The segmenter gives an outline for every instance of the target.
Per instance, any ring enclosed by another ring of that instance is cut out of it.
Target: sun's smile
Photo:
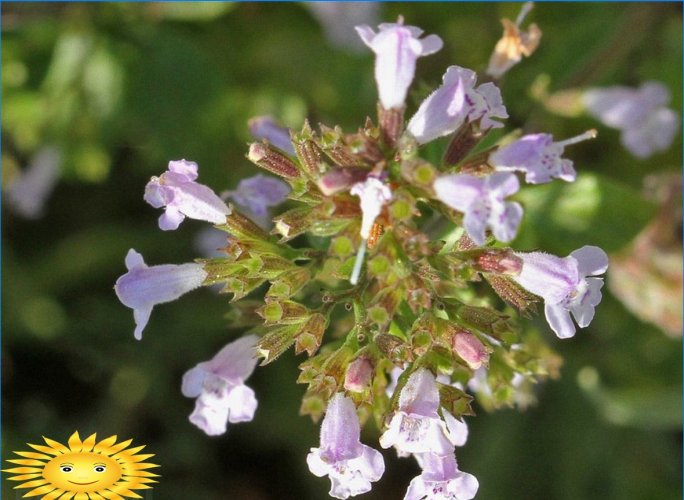
[[[116,443],[116,436],[112,436],[97,443],[95,434],[82,441],[76,431],[68,440],[68,447],[58,442],[44,438],[48,446],[28,444],[37,451],[14,452],[24,458],[8,461],[22,466],[3,470],[16,475],[10,479],[16,481],[26,481],[15,488],[32,488],[25,496],[39,496],[52,499],[63,496],[70,498],[75,494],[77,499],[120,499],[124,497],[141,498],[131,490],[150,488],[149,483],[155,483],[154,478],[158,475],[145,470],[158,466],[154,464],[143,462],[152,454],[142,455],[136,454],[145,447],[127,448],[132,440]]]

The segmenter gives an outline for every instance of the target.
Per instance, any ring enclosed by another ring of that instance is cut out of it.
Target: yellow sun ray
[[[14,451],[13,453],[23,457],[28,458],[44,460],[50,460],[52,457],[44,454],[32,452],[28,452]]]
[[[108,452],[111,446],[116,442],[117,437],[118,436],[114,435],[104,439],[98,443],[96,445],[93,451],[96,453],[100,453],[110,455]]]
[[[127,447],[133,442],[129,439],[116,444],[117,435],[110,436],[98,442],[95,432],[82,441],[78,432],[74,432],[67,440],[68,446],[43,436],[44,441],[48,446],[28,444],[34,451],[14,451],[20,458],[11,459],[6,461],[20,466],[1,470],[12,475],[9,480],[17,482],[15,489],[26,489],[25,498],[41,496],[41,500],[124,500],[126,498],[143,498],[132,490],[151,489],[159,475],[145,470],[160,466],[146,461],[155,454],[139,454],[146,446]]]
[[[48,446],[32,444],[28,443],[28,446],[32,447],[34,449],[42,452],[49,455],[55,456],[60,454],[61,452],[60,451]]]
[[[21,481],[36,478],[41,477],[41,473],[32,473],[30,474],[25,474],[13,477],[6,478],[9,480],[12,481]]]
[[[42,471],[42,468],[30,467],[13,467],[15,468],[5,469],[1,470],[4,472],[8,472],[22,474],[40,472]]]
[[[60,443],[56,441],[50,439],[43,436],[44,441],[51,447],[56,450],[60,453],[69,453],[70,450],[67,447]]]
[[[59,489],[55,489],[55,490],[42,497],[42,499],[40,500],[53,500],[57,499],[62,496],[65,492],[63,490]]]

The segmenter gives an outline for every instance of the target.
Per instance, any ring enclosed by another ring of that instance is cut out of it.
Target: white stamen
[[[581,142],[586,140],[595,138],[597,135],[597,129],[591,129],[581,134],[563,141],[555,142],[555,144],[563,147]]]
[[[365,254],[367,245],[367,240],[363,239],[360,247],[357,254],[356,259],[352,273],[350,277],[350,283],[355,286],[358,282]]]
[[[519,27],[528,13],[532,10],[534,6],[534,2],[526,2],[522,7],[520,12],[516,20],[515,24]]]

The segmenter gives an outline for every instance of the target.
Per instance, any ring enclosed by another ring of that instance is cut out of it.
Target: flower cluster
[[[396,23],[356,27],[361,39],[375,54],[375,76],[379,97],[377,124],[368,119],[354,134],[321,124],[317,132],[306,122],[300,131],[285,129],[266,116],[249,122],[257,141],[249,146],[248,160],[281,179],[258,175],[225,194],[236,203],[231,205],[199,182],[196,162],[170,161],[168,171],[148,182],[144,200],[165,211],[158,223],[163,230],[175,230],[186,217],[208,222],[227,235],[222,256],[185,264],[148,267],[133,249],[125,260],[128,271],[114,285],[120,300],[134,311],[138,340],[154,306],[170,301],[199,286],[220,285],[232,298],[242,325],[250,327],[248,335],[232,341],[210,360],[198,364],[183,376],[182,393],[197,400],[189,421],[209,435],[225,434],[228,423],[251,421],[258,406],[254,391],[244,384],[258,362],[269,364],[293,345],[296,354],[307,353],[297,382],[308,385],[300,411],[321,422],[320,446],[312,449],[306,460],[313,475],[331,479],[330,496],[344,499],[369,491],[386,469],[382,453],[360,441],[360,426],[370,418],[378,424],[380,448],[393,448],[400,457],[413,456],[423,471],[409,483],[405,499],[471,499],[479,489],[476,477],[459,469],[455,449],[465,444],[469,433],[464,417],[475,415],[470,405],[475,394],[486,408],[529,403],[531,383],[557,374],[559,359],[543,341],[527,342],[528,332],[517,323],[515,310],[528,317],[542,300],[548,325],[559,338],[568,338],[589,324],[601,299],[602,275],[609,265],[605,251],[586,245],[563,258],[537,251],[525,252],[504,246],[516,238],[525,209],[514,197],[522,185],[576,180],[573,162],[563,157],[565,147],[596,136],[594,130],[557,142],[549,133],[537,132],[486,148],[478,145],[491,130],[503,127],[508,116],[499,87],[492,81],[478,84],[476,72],[454,65],[447,68],[440,85],[418,105],[413,115],[405,121],[406,100],[419,58],[439,51],[444,42],[400,20]],[[527,3],[516,23],[504,21],[504,36],[490,61],[489,74],[498,78],[536,48],[542,33],[534,24],[524,33],[518,28],[529,8]],[[435,165],[420,157],[421,146],[444,136],[450,137],[442,162]],[[449,234],[426,227],[424,212],[440,215],[449,225]],[[288,197],[287,209],[273,217],[271,232],[256,222]],[[241,298],[262,293],[258,306]]]

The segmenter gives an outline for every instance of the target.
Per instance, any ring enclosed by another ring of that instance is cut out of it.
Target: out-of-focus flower
[[[443,84],[425,99],[407,125],[407,130],[415,137],[419,144],[424,144],[437,138],[450,134],[460,127],[466,120],[473,122],[480,120],[480,128],[484,130],[504,126],[491,118],[499,118],[503,119],[508,117],[499,89],[493,83],[486,83],[475,88],[476,74],[471,70],[457,66],[449,66],[443,77]]]
[[[533,134],[527,135],[499,149],[490,155],[489,162],[497,171],[519,171],[525,173],[525,182],[533,184],[537,184],[549,182],[554,178],[559,178],[568,182],[574,182],[576,174],[572,161],[561,157],[566,146],[596,137],[596,130],[590,130],[580,135],[563,141],[555,142],[550,134]]]
[[[282,180],[260,174],[241,180],[235,190],[222,193],[222,196],[232,198],[237,204],[246,209],[246,211],[256,219],[262,219],[268,215],[268,208],[279,205],[285,201],[290,191],[290,187]]]
[[[384,472],[384,461],[380,452],[360,442],[360,425],[353,401],[341,393],[337,393],[330,400],[321,428],[320,448],[312,448],[307,458],[307,463],[311,472],[318,477],[328,475],[331,481],[330,496],[343,499],[370,491],[372,482],[378,481]]]
[[[514,24],[508,19],[501,19],[504,29],[502,37],[497,43],[490,59],[486,73],[491,76],[498,79],[522,59],[522,56],[529,57],[537,48],[542,35],[541,31],[535,23],[530,24],[527,31],[521,31],[520,26],[529,12],[533,7],[533,2],[526,2],[523,6]]]
[[[199,363],[184,374],[181,389],[184,396],[197,399],[195,408],[188,420],[210,436],[221,435],[227,431],[227,422],[235,423],[252,420],[258,404],[253,390],[244,384],[255,368],[257,361],[255,347],[258,336],[248,335],[226,345],[209,361]]]
[[[440,37],[436,35],[430,35],[422,39],[418,39],[423,32],[420,28],[413,26],[405,26],[401,18],[399,23],[383,23],[378,26],[379,30],[377,34],[367,25],[356,26],[356,30],[363,41],[376,54],[375,75],[381,104],[385,110],[403,108],[408,88],[414,79],[416,58],[432,54],[443,48],[443,43]]]
[[[142,338],[142,332],[149,320],[152,310],[155,305],[173,301],[182,295],[202,285],[207,275],[203,268],[200,264],[192,263],[177,265],[160,265],[149,267],[145,264],[142,255],[131,248],[125,258],[125,262],[128,272],[117,279],[114,289],[119,299],[124,305],[133,309],[136,326],[134,333],[135,338],[139,340]]]
[[[302,2],[306,6],[321,24],[327,39],[335,46],[349,51],[358,52],[362,50],[364,46],[362,42],[354,32],[353,28],[359,24],[374,25],[378,24],[381,4],[376,2],[325,2]]]
[[[393,415],[388,428],[380,438],[380,443],[383,448],[395,447],[400,454],[421,453],[431,452],[442,455],[452,453],[454,446],[447,436],[447,428],[438,413],[440,401],[435,378],[429,370],[422,368],[411,374],[400,394],[397,412]]]
[[[159,219],[159,227],[163,230],[175,230],[186,217],[209,222],[215,224],[223,224],[230,213],[230,209],[213,190],[206,186],[195,182],[198,176],[198,167],[195,162],[180,160],[169,162],[168,171],[163,173],[160,177],[154,177],[146,184],[144,199],[155,208],[165,207],[165,211]]]
[[[249,119],[248,124],[251,135],[258,140],[266,139],[270,144],[278,148],[282,151],[295,157],[296,153],[290,137],[290,130],[280,125],[270,116],[259,116]]]
[[[451,454],[442,456],[431,453],[426,453],[420,457],[419,462],[423,470],[421,474],[412,480],[403,500],[470,500],[475,496],[480,485],[474,475],[460,471],[458,468],[455,456]]]
[[[642,320],[655,324],[671,337],[681,338],[684,324],[682,307],[683,291],[681,224],[682,226],[682,177],[679,173],[649,175],[645,180],[645,193],[648,198],[660,205],[658,214],[627,247],[611,255],[611,271],[607,283],[612,293],[633,313]]]
[[[515,236],[524,210],[518,202],[506,202],[505,198],[517,192],[520,184],[514,174],[501,172],[484,177],[478,177],[466,174],[458,174],[443,176],[436,179],[433,186],[438,199],[450,207],[464,213],[464,228],[472,240],[478,245],[484,244],[485,238],[485,230],[488,226],[498,240],[504,242],[511,241]]]
[[[657,152],[667,150],[679,129],[680,119],[677,113],[666,107],[670,100],[669,90],[661,82],[649,81],[637,89],[621,86],[617,86],[601,89],[597,88],[587,90],[582,97],[587,113],[609,127],[615,128],[621,131],[621,142],[626,149],[638,158],[646,158]]]
[[[224,231],[208,226],[209,227],[204,227],[194,236],[193,247],[203,257],[208,258],[225,257],[226,253],[221,251],[221,249],[226,247],[230,235]]]
[[[28,219],[37,219],[42,217],[45,205],[59,178],[59,169],[62,155],[59,149],[53,146],[45,146],[33,155],[29,164],[17,177],[13,178],[5,189],[5,198],[11,209],[20,215]]]
[[[523,267],[519,275],[511,277],[527,290],[543,298],[545,302],[545,313],[548,323],[559,338],[568,338],[574,336],[576,330],[571,318],[571,313],[581,328],[588,326],[593,318],[596,306],[600,303],[602,297],[600,291],[603,285],[603,278],[592,277],[606,272],[608,265],[608,257],[602,249],[594,246],[585,246],[572,252],[568,257],[562,258],[541,252],[516,253],[523,261]]]

